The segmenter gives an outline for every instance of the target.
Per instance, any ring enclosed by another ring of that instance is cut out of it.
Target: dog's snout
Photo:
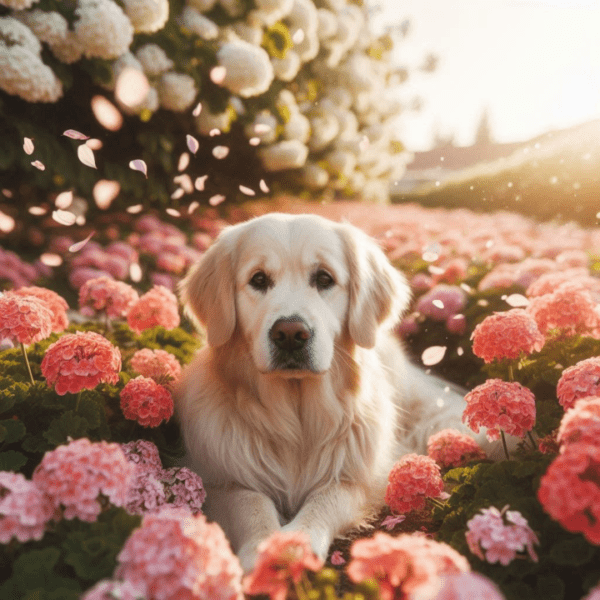
[[[281,318],[276,321],[272,327],[269,334],[270,338],[277,347],[282,350],[292,351],[302,349],[310,339],[312,335],[306,323],[300,318],[293,318]]]

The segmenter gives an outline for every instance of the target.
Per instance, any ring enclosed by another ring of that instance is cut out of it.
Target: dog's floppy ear
[[[188,317],[206,327],[208,342],[210,346],[220,346],[229,340],[234,331],[236,322],[235,303],[235,285],[233,264],[234,256],[233,232],[225,230],[203,255],[199,262],[192,266],[186,276],[179,284],[180,299],[184,306],[184,311]]]
[[[410,291],[404,276],[392,266],[383,252],[372,239],[360,230],[350,224],[341,224],[338,229],[345,247],[349,271],[349,307],[348,320],[349,334],[356,344],[362,347],[371,348],[375,346],[377,330],[381,327],[390,327],[398,321],[403,311],[407,308],[410,298]]]

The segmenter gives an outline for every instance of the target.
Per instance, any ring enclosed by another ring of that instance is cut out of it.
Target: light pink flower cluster
[[[585,290],[589,286],[596,286],[600,281],[589,276],[587,268],[572,268],[559,271],[555,271],[543,274],[530,285],[526,291],[526,297],[531,298],[553,293],[561,285],[568,282],[578,282]]]
[[[473,572],[462,573],[440,576],[440,585],[433,596],[428,588],[423,594],[417,593],[412,595],[410,600],[505,600],[505,597],[491,580],[481,574]]]
[[[447,320],[463,310],[466,304],[466,294],[460,287],[446,284],[439,284],[418,299],[416,310],[422,314],[434,320],[443,322]]]
[[[132,306],[127,316],[127,321],[132,330],[139,334],[143,331],[152,327],[161,326],[167,329],[171,329],[180,325],[180,319],[177,298],[173,293],[165,287],[160,285],[155,285]]]
[[[581,288],[577,283],[562,283],[553,293],[531,298],[527,311],[535,320],[540,331],[545,335],[552,330],[559,330],[561,334],[566,335],[585,334],[597,337],[600,326],[600,315],[589,291]]]
[[[595,587],[590,590],[589,593],[581,600],[600,600],[600,583],[598,583]]]
[[[121,356],[120,351],[101,335],[94,332],[78,332],[74,334],[66,334],[49,346],[43,359],[41,365],[42,374],[46,379],[49,386],[54,386],[57,394],[76,393],[84,389],[92,389],[102,382],[114,384],[118,382],[121,365]]]
[[[482,510],[467,522],[467,531],[465,535],[470,551],[482,560],[492,564],[498,562],[505,566],[514,560],[519,553],[527,552],[532,560],[537,562],[538,558],[533,548],[534,543],[539,545],[539,540],[528,524],[527,520],[517,511],[508,510],[508,505],[500,511],[493,506]]]
[[[600,444],[600,397],[586,397],[577,400],[571,409],[567,410],[561,421],[557,436],[558,443],[562,445],[580,442],[594,444]]]
[[[128,492],[128,496],[125,508],[131,514],[137,514],[141,515],[156,512],[166,505],[186,508],[193,514],[199,514],[206,495],[201,478],[195,473],[186,468],[173,467],[168,469],[163,469],[156,446],[151,442],[144,440],[138,440],[121,446],[129,461],[136,466],[134,478]]]
[[[241,580],[242,570],[238,559],[232,552],[224,533],[216,523],[208,523],[203,515],[193,516],[189,512],[176,509],[164,509],[160,513],[145,516],[140,527],[131,534],[117,557],[118,566],[115,572],[115,577],[129,582],[139,588],[149,600],[169,600],[217,598],[221,600],[243,600]]]
[[[499,379],[490,379],[478,386],[464,397],[467,405],[463,413],[462,421],[468,425],[476,434],[481,426],[488,428],[486,434],[487,440],[492,441],[500,438],[500,429],[511,435],[522,437],[535,426],[536,413],[535,397],[531,391],[517,382],[506,382]]]
[[[540,332],[535,321],[525,310],[516,308],[505,312],[497,312],[487,317],[475,327],[471,337],[473,344],[473,353],[488,363],[497,360],[518,358],[523,352],[527,355],[535,351],[540,351],[545,342],[545,338]]]
[[[412,453],[403,456],[392,468],[388,477],[388,483],[385,495],[385,502],[393,512],[403,513],[415,510],[419,510],[425,507],[427,498],[439,498],[443,491],[444,485],[440,473],[440,468],[432,458]]]
[[[142,590],[142,586],[135,585],[128,581],[121,581],[109,579],[105,579],[100,581],[81,596],[79,600],[146,600],[146,597]]]
[[[69,277],[71,285],[77,289],[89,279],[101,277],[113,278],[117,280],[124,280],[128,277],[131,264],[138,258],[135,250],[122,242],[117,242],[105,248],[93,241],[89,241],[84,247],[70,262],[71,271]]]
[[[0,247],[0,280],[5,280],[10,282],[12,288],[18,288],[24,286],[31,285],[38,277],[40,273],[35,266],[25,262],[15,253]]]
[[[432,459],[442,468],[457,467],[462,466],[472,461],[486,459],[486,454],[472,437],[457,430],[448,428],[444,429],[429,437],[427,444],[427,454]]]
[[[381,600],[390,600],[398,598],[409,598],[413,594],[422,594],[430,599],[439,587],[439,576],[468,572],[470,568],[467,559],[446,544],[430,540],[419,534],[402,534],[397,537],[378,531],[372,538],[360,539],[354,542],[350,550],[351,559],[347,568],[347,574],[352,581],[357,583],[369,578],[377,579]]]
[[[52,313],[47,303],[33,296],[24,296],[8,293],[0,296],[0,340],[7,338],[13,342],[28,345],[42,340],[48,337],[52,331]]]
[[[173,414],[174,410],[173,398],[167,389],[148,377],[139,376],[128,382],[120,392],[120,405],[126,419],[134,420],[144,427],[156,427],[164,421],[168,421]]]
[[[139,299],[137,292],[129,285],[123,282],[114,280],[110,277],[104,276],[87,280],[79,289],[79,304],[82,313],[88,316],[92,316],[97,311],[104,311],[109,318],[121,318],[126,317],[130,309]]]
[[[14,537],[22,543],[33,539],[39,540],[43,537],[47,523],[54,515],[54,505],[50,497],[33,482],[26,479],[22,474],[3,471],[0,471],[0,543],[6,544]]]
[[[57,333],[64,331],[69,324],[69,320],[67,315],[68,305],[65,299],[55,292],[48,289],[35,286],[22,287],[9,293],[13,293],[22,296],[33,296],[46,303],[52,315],[51,327],[51,331]]]
[[[245,594],[254,595],[264,594],[269,596],[271,600],[285,600],[289,585],[293,582],[298,583],[305,570],[318,571],[323,565],[322,561],[316,557],[311,548],[308,536],[303,532],[275,532],[260,544],[258,548],[258,559],[252,572],[244,578],[243,586]]]
[[[556,457],[542,477],[538,491],[538,499],[547,513],[569,531],[580,532],[593,544],[600,545],[600,444],[572,443],[563,446],[561,453]]]
[[[55,508],[64,507],[63,516],[68,519],[77,517],[82,520],[91,522],[95,521],[102,508],[100,500],[106,496],[114,506],[123,506],[127,498],[127,494],[135,468],[128,462],[119,444],[103,442],[92,443],[84,437],[47,452],[34,472],[32,479],[34,483],[50,497]]]
[[[575,401],[581,398],[589,396],[600,396],[600,357],[593,357],[581,361],[563,371],[557,386],[557,396],[560,404],[566,410],[573,407]]]
[[[166,351],[158,349],[154,350],[145,348],[141,350],[136,351],[132,357],[130,363],[132,368],[141,375],[152,379],[156,382],[170,389],[176,384],[181,374],[181,365],[174,355]]]

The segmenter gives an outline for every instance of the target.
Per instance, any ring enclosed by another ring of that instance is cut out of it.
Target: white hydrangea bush
[[[42,57],[44,47],[60,64],[73,65],[80,61],[104,61],[112,72],[109,80],[97,82],[110,92],[121,111],[148,121],[158,109],[189,115],[193,135],[227,134],[235,124],[255,149],[266,171],[312,193],[363,197],[374,202],[387,201],[390,180],[401,178],[408,156],[393,135],[392,119],[401,110],[390,89],[394,68],[389,59],[391,44],[388,36],[376,37],[370,29],[367,7],[357,0],[186,0],[176,15],[168,0],[73,0],[68,14],[46,9],[46,0],[0,0],[0,89],[29,102],[57,102],[63,94],[63,83]],[[136,72],[144,85],[144,95],[133,103],[119,96],[119,77]],[[184,60],[177,56],[171,40],[175,32],[189,41],[191,50]],[[226,100],[216,110],[210,96],[217,85]]]

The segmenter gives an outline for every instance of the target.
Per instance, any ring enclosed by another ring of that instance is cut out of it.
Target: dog
[[[409,286],[376,243],[357,227],[316,216],[272,213],[224,229],[198,263],[192,266],[180,285],[180,295],[188,317],[206,329],[207,344],[184,370],[175,395],[176,409],[186,447],[186,465],[201,475],[207,494],[204,513],[222,526],[245,571],[253,569],[259,543],[275,531],[305,531],[317,556],[324,559],[334,538],[362,523],[381,508],[390,468],[405,452],[424,452],[430,434],[445,427],[464,429],[460,421],[465,404],[462,395],[410,363],[392,329],[410,302]]]

